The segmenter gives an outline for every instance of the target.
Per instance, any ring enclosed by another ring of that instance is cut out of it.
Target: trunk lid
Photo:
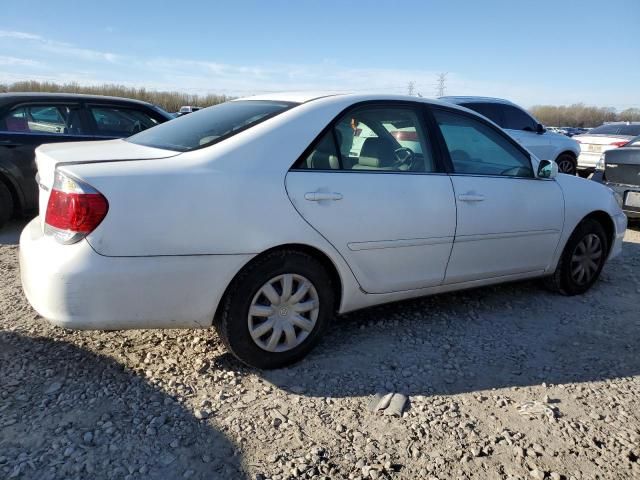
[[[574,136],[573,138],[579,142],[581,152],[595,154],[610,150],[618,147],[612,144],[618,142],[629,141],[635,137],[626,135],[595,134],[591,135],[587,134],[585,135]]]
[[[611,150],[605,156],[605,178],[607,182],[628,185],[640,186],[640,147],[627,147],[619,149]]]
[[[155,148],[134,144],[121,139],[115,140],[45,144],[36,149],[37,180],[39,191],[39,209],[41,226],[44,230],[45,212],[53,183],[55,170],[58,165],[97,162],[111,162],[160,159],[178,155],[180,152]]]

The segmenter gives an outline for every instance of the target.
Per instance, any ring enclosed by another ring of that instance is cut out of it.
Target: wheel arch
[[[554,160],[555,161],[557,161],[560,157],[564,155],[568,155],[570,156],[577,162],[578,155],[573,151],[571,150],[561,150],[556,156]]]
[[[612,247],[615,240],[616,231],[615,230],[615,225],[613,220],[608,213],[602,210],[595,210],[587,215],[580,221],[578,225],[588,219],[592,219],[596,221],[601,224],[604,229],[607,236],[608,243],[607,244],[607,256]]]
[[[307,244],[295,243],[288,243],[275,246],[270,248],[251,258],[234,276],[227,286],[217,305],[214,317],[215,318],[220,314],[224,301],[236,279],[249,267],[255,262],[267,255],[279,250],[293,250],[301,252],[311,256],[318,260],[323,266],[330,276],[335,297],[335,301],[334,310],[337,312],[341,304],[344,293],[344,284],[339,272],[339,270],[334,261],[324,252],[318,248]]]
[[[13,211],[12,215],[22,212],[23,206],[22,199],[19,193],[17,186],[13,183],[8,175],[0,167],[0,183],[2,183],[6,186],[10,193],[12,198],[13,204]]]

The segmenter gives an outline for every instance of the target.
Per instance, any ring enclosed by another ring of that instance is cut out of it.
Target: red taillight
[[[618,141],[610,143],[611,146],[618,147],[622,147],[628,143],[628,141],[626,140],[622,141]]]
[[[55,179],[51,193],[49,197],[45,217],[45,232],[55,237],[59,242],[67,244],[76,242],[83,238],[95,229],[106,216],[108,209],[108,202],[102,194],[89,185],[57,171],[55,175]]]
[[[104,218],[108,209],[108,203],[102,194],[98,193],[69,193],[53,189],[50,195],[45,218],[45,222],[50,226],[58,229],[87,234],[94,230]]]

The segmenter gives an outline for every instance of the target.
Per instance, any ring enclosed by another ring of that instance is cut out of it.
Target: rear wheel
[[[318,343],[329,322],[334,310],[334,294],[330,276],[320,262],[308,254],[293,250],[270,253],[248,265],[231,284],[221,306],[221,310],[215,321],[216,330],[229,351],[241,361],[251,366],[264,369],[279,368],[300,360]]]
[[[556,160],[558,167],[559,172],[571,175],[575,175],[577,170],[577,162],[575,158],[571,155],[566,153],[560,155]]]
[[[0,228],[10,219],[13,213],[13,199],[9,190],[2,180],[0,180]]]
[[[547,285],[553,290],[566,295],[574,295],[586,292],[597,280],[605,263],[608,251],[608,242],[606,234],[601,224],[593,219],[587,219],[580,223],[568,240],[555,272],[552,276],[547,279]]]

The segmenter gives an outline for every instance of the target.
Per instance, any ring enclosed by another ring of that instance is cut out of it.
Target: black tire
[[[335,311],[335,297],[331,277],[321,262],[312,256],[296,250],[281,250],[269,253],[252,262],[241,271],[230,285],[223,299],[213,325],[228,350],[241,361],[250,366],[262,369],[281,368],[302,359],[319,341],[326,329]],[[317,294],[319,309],[315,325],[300,344],[290,350],[279,352],[270,352],[260,347],[253,339],[249,330],[249,309],[254,298],[265,284],[276,277],[285,274],[291,274],[303,276],[313,285]]]
[[[0,178],[0,228],[2,228],[7,221],[12,217],[14,208],[13,199],[11,193],[7,187]]]
[[[546,279],[545,278],[547,287],[556,292],[569,296],[585,293],[597,280],[605,263],[609,250],[609,241],[602,225],[594,219],[588,219],[582,221],[576,228],[570,237],[565,247],[554,274]],[[601,255],[596,262],[597,267],[590,278],[583,278],[583,281],[578,281],[572,270],[580,262],[574,262],[574,254],[579,254],[581,250],[578,250],[580,244],[587,239],[591,235],[595,235],[599,239],[601,250]]]
[[[567,153],[563,153],[557,157],[556,162],[558,166],[558,172],[570,175],[576,175],[577,171],[577,162],[576,158],[572,155]]]

